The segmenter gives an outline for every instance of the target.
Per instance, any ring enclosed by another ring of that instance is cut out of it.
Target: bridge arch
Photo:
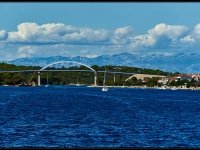
[[[94,86],[98,85],[97,84],[97,71],[92,68],[89,66],[80,62],[72,61],[58,61],[51,63],[41,68],[38,72],[38,86],[40,86],[40,71],[42,71],[51,66],[58,64],[69,63],[76,64],[84,66],[94,72]]]
[[[56,61],[58,62],[54,62],[47,65],[40,69],[40,71],[44,70],[49,67],[53,65],[67,63],[69,63],[81,65],[86,67],[94,72],[96,72],[94,69],[87,65],[79,62],[71,61]]]

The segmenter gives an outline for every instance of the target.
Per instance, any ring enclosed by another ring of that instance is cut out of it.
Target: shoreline
[[[166,87],[168,86],[164,87],[155,87],[139,86],[107,86],[105,87],[112,88],[123,88],[138,89],[151,89],[166,90],[200,90],[200,87],[192,87],[188,88],[184,87]],[[101,86],[97,85],[98,86],[91,85],[79,84],[81,85],[71,84],[69,85],[58,85],[61,86],[70,86],[81,87],[85,86],[83,87],[99,88],[103,88],[105,86]],[[39,87],[36,85],[32,86],[14,85],[0,85],[2,87]],[[45,86],[46,85],[41,85],[41,87]],[[58,86],[56,85],[49,85],[52,86]]]
[[[174,87],[154,87],[140,86],[107,86],[105,87],[112,88],[129,88],[144,89],[152,89],[167,90],[200,90],[200,87],[196,88],[194,87],[188,88]],[[86,87],[92,87],[103,88],[103,86],[98,86],[90,85]]]

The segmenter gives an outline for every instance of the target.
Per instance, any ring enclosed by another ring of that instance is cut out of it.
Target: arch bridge
[[[93,72],[94,72],[94,86],[98,85],[97,84],[97,74],[96,70],[95,70],[89,66],[85,64],[79,62],[71,61],[56,61],[58,62],[54,62],[47,65],[42,68],[38,71],[38,86],[42,85],[40,83],[40,72],[45,70],[47,68],[54,65],[68,63],[69,64],[73,64],[80,65],[84,66]]]

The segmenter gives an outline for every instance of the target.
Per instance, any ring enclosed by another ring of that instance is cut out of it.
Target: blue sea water
[[[184,90],[175,90],[138,89],[118,88],[112,88],[107,92],[102,92],[100,88],[96,88],[69,86],[50,86],[48,87],[0,87],[0,147],[49,147],[82,148],[97,147],[95,148],[110,147],[125,147],[129,148],[146,147],[168,147],[200,148],[200,91]]]

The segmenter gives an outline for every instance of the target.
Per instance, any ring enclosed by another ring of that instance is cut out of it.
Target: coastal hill
[[[41,83],[46,85],[47,81],[47,75],[49,84],[68,84],[75,83],[77,82],[77,78],[79,78],[79,82],[83,84],[93,84],[94,80],[94,76],[93,72],[62,72],[58,71],[54,72],[43,72],[41,75]],[[133,73],[144,74],[157,75],[161,75],[165,76],[168,75],[172,75],[171,73],[162,71],[157,69],[149,69],[133,67],[121,66],[114,66],[108,65],[110,66],[106,66],[108,72],[107,74],[107,80],[106,82],[111,85],[115,84],[118,85],[123,85],[123,82],[131,75],[127,74],[116,74],[116,81],[117,82],[113,83],[114,74],[109,72],[120,72]],[[0,84],[3,85],[15,85],[19,84],[23,82],[29,83],[31,78],[36,84],[37,80],[37,73],[31,72],[11,73],[7,73],[3,72],[5,73],[0,73]],[[42,68],[38,66],[30,66],[16,65],[4,63],[0,63],[0,71],[23,70],[38,70]],[[103,80],[104,72],[104,66],[100,66],[94,65],[90,66],[97,71],[103,71],[103,72],[98,72],[98,84],[102,86]],[[83,66],[73,66],[69,68],[61,68],[59,69],[76,70],[83,70],[87,69]],[[49,68],[53,70],[56,69],[57,71],[57,68],[53,67]]]
[[[158,69],[150,69],[134,67],[122,66],[117,66],[107,65],[106,86],[138,86],[157,87],[168,86],[169,88],[174,87],[180,88],[185,87],[193,89],[200,86],[200,74],[181,74],[177,72],[174,73],[162,71]],[[48,84],[53,85],[74,85],[78,84],[87,85],[94,85],[94,72],[70,71],[64,71],[64,70],[83,70],[88,69],[84,66],[72,66],[67,68],[63,66],[59,69],[63,70],[63,71],[58,71],[57,72],[58,68],[52,66],[47,69],[54,70],[50,72],[49,71],[41,72],[40,76],[41,78],[41,84],[44,85]],[[0,85],[10,85],[14,86],[25,85],[36,85],[38,80],[37,71],[30,72],[25,71],[21,72],[0,72]],[[22,66],[24,65],[19,66],[11,64],[4,63],[0,63],[0,71],[23,70],[38,70],[42,68],[38,66]],[[104,78],[104,71],[105,67],[103,66],[93,65],[92,68],[98,72],[97,79],[97,85],[102,86]]]

